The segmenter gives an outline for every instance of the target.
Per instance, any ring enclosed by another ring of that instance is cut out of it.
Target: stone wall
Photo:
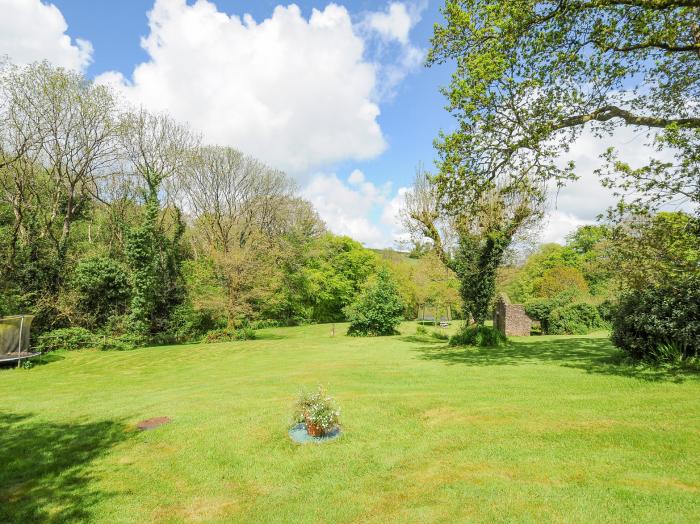
[[[506,336],[529,336],[533,321],[525,312],[524,306],[520,304],[508,304],[502,297],[496,304],[493,321],[494,326]]]

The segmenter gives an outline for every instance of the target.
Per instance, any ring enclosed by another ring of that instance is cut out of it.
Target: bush
[[[117,337],[97,337],[96,347],[101,350],[106,351],[122,351],[134,349],[136,347],[143,345],[142,341],[135,339],[131,334],[127,334]]]
[[[273,328],[280,327],[282,326],[282,322],[276,320],[268,319],[263,319],[261,320],[257,320],[249,322],[249,327],[254,330]]]
[[[222,327],[215,317],[214,312],[206,309],[194,309],[190,304],[182,304],[173,308],[169,321],[168,338],[166,337],[162,342],[186,342],[199,340],[209,332],[217,328]]]
[[[465,325],[458,333],[449,338],[449,346],[463,346],[468,345],[480,347],[499,347],[504,345],[506,341],[506,337],[497,329],[487,326],[483,326],[473,325],[469,326]]]
[[[36,349],[42,352],[47,352],[61,349],[70,350],[75,350],[96,347],[99,343],[99,338],[86,329],[79,327],[66,328],[58,329],[41,334],[37,339]]]
[[[548,333],[549,327],[549,319],[552,311],[558,307],[557,303],[553,299],[537,298],[526,302],[524,306],[526,314],[533,319],[539,321],[543,333]]]
[[[698,356],[700,352],[700,277],[692,276],[679,281],[674,285],[659,285],[633,291],[621,297],[613,322],[612,342],[633,358],[660,361],[668,360],[663,354],[672,354],[679,349],[684,358]],[[663,346],[671,345],[674,351],[665,351]]]
[[[351,323],[347,335],[356,336],[377,336],[392,335],[397,333],[396,328],[403,319],[404,303],[398,291],[397,286],[386,268],[381,268],[378,273],[376,281],[367,286],[364,290],[352,304],[344,309],[344,311]]]
[[[81,261],[74,270],[72,282],[78,293],[80,309],[86,314],[93,318],[96,324],[103,324],[110,315],[122,313],[126,310],[130,294],[130,289],[127,274],[120,264],[110,258],[100,257],[92,257]]]
[[[605,322],[612,322],[615,316],[617,306],[614,302],[607,298],[596,307],[601,318]]]
[[[229,328],[223,328],[210,331],[206,334],[203,340],[203,343],[212,343],[227,342],[245,340],[252,340],[256,338],[255,330],[248,327],[246,328],[237,329]]]
[[[558,335],[586,334],[595,329],[602,327],[603,323],[597,309],[592,305],[585,303],[575,303],[560,307],[553,310],[549,318],[548,327],[548,333]]]
[[[416,334],[419,335],[426,335],[428,334],[428,330],[422,325],[418,325],[416,329]]]

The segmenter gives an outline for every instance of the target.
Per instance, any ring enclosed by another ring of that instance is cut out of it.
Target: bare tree
[[[194,217],[195,230],[200,235],[207,253],[212,257],[225,284],[229,322],[234,322],[236,317],[250,314],[250,304],[264,287],[259,285],[263,274],[267,275],[266,281],[272,280],[268,273],[274,269],[270,258],[280,234],[288,224],[290,202],[294,192],[294,184],[282,172],[271,169],[262,163],[231,148],[219,147],[203,147],[198,149],[189,167],[179,178],[179,187],[183,194],[183,205]]]
[[[8,66],[2,76],[2,108],[4,119],[0,162],[3,166],[3,191],[13,199],[18,232],[22,229],[21,219],[25,212],[20,208],[34,202],[33,218],[43,222],[41,235],[49,238],[55,247],[60,265],[65,257],[72,226],[76,218],[97,190],[97,179],[114,166],[116,158],[116,144],[115,101],[111,92],[104,86],[98,86],[86,80],[82,74],[51,66],[46,61],[22,67]],[[45,184],[38,183],[43,176]]]

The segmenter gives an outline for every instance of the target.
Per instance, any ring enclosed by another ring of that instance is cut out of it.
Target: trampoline
[[[30,347],[30,328],[34,315],[18,315],[0,318],[0,364],[15,363],[19,365],[21,361],[39,355],[39,352],[33,352]]]

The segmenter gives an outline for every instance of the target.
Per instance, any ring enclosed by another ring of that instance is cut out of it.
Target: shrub
[[[551,312],[548,323],[548,334],[566,334],[570,335],[575,334],[585,334],[597,328],[601,328],[603,324],[597,309],[592,305],[585,303],[573,303],[555,309]]]
[[[604,301],[600,303],[597,307],[598,312],[601,318],[605,322],[610,322],[614,319],[617,307],[616,303],[609,299],[605,299]]]
[[[302,391],[296,405],[294,417],[294,423],[304,422],[307,426],[307,430],[311,424],[319,429],[322,435],[333,430],[339,425],[340,412],[333,398],[327,395],[323,386],[319,385],[318,390],[313,393],[307,393]]]
[[[541,330],[543,334],[555,334],[550,327],[550,320],[553,311],[559,308],[570,305],[575,302],[577,297],[581,297],[577,289],[569,289],[562,292],[551,298],[534,298],[524,303],[525,311],[531,318],[540,322]]]
[[[141,345],[140,341],[134,339],[132,335],[127,334],[115,338],[113,337],[97,337],[96,347],[101,350],[106,351],[121,351],[130,350]]]
[[[273,328],[280,327],[282,326],[282,322],[276,320],[270,319],[263,319],[261,320],[256,320],[249,322],[249,327],[254,330]]]
[[[503,346],[506,341],[506,337],[497,329],[487,326],[470,325],[470,326],[465,325],[458,333],[449,338],[449,346],[459,346],[468,345],[482,347],[496,347]]]
[[[182,304],[173,308],[169,321],[168,336],[169,334],[173,342],[187,342],[201,339],[205,335],[209,332],[221,326],[215,317],[214,312],[206,309],[195,309],[189,304]]]
[[[358,336],[377,336],[392,335],[397,333],[396,328],[403,319],[404,303],[398,291],[397,286],[386,268],[381,268],[378,273],[376,281],[367,286],[364,290],[352,304],[344,309],[344,311],[351,323],[347,335]]]
[[[419,335],[426,335],[428,334],[428,330],[422,325],[418,325],[416,329],[416,334]]]
[[[99,343],[99,339],[88,330],[80,327],[66,328],[58,329],[41,334],[37,339],[36,348],[43,353],[60,349],[71,350],[75,350],[94,347]]]
[[[81,310],[94,319],[96,324],[103,324],[110,315],[125,312],[130,294],[130,288],[126,272],[121,265],[112,259],[103,257],[91,257],[79,262],[74,271],[72,280],[79,297],[78,303]]]
[[[556,302],[551,299],[541,298],[537,298],[526,302],[524,306],[526,314],[531,317],[531,318],[540,322],[541,329],[543,333],[547,333],[549,329],[549,319],[552,311],[558,307]]]
[[[256,338],[255,331],[248,327],[246,328],[237,329],[229,328],[223,328],[210,331],[206,334],[203,340],[204,343],[210,343],[227,342],[243,340],[252,340]]]
[[[694,357],[700,355],[700,277],[692,276],[683,279],[672,285],[668,284],[649,287],[632,291],[620,298],[619,306],[613,320],[612,342],[635,359],[665,360],[664,354],[672,354],[679,348],[684,357]],[[665,345],[673,345],[673,351],[666,351]]]

